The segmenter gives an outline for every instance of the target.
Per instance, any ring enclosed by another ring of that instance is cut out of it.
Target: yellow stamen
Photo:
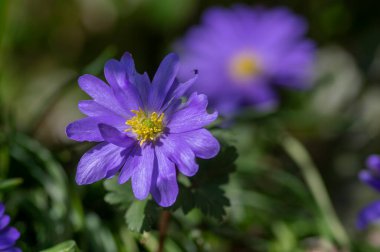
[[[235,79],[239,81],[243,81],[248,80],[259,73],[260,73],[261,69],[259,62],[258,62],[256,57],[251,53],[244,52],[244,53],[237,54],[230,62],[229,69],[231,76]]]
[[[141,108],[138,110],[131,110],[136,115],[124,123],[131,127],[124,131],[130,131],[136,134],[137,138],[140,142],[140,146],[147,141],[153,141],[163,132],[164,128],[163,121],[164,113],[158,115],[155,111],[148,116]]]

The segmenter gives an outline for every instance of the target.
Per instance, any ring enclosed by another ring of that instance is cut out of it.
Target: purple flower
[[[5,214],[5,207],[3,203],[0,203],[0,252],[2,251],[7,252],[20,252],[22,251],[18,248],[14,247],[15,243],[19,239],[20,235],[19,231],[15,228],[9,226],[10,221],[10,217],[9,216]]]
[[[359,177],[361,181],[367,184],[379,192],[380,192],[380,155],[372,155],[368,157],[366,162],[368,169],[364,170],[359,173]],[[364,229],[370,224],[375,222],[380,221],[380,201],[375,201],[367,206],[363,209],[359,213],[357,221],[357,227],[360,229]]]
[[[136,72],[133,59],[129,53],[125,53],[120,62],[113,59],[106,63],[104,71],[106,80],[110,85],[91,75],[85,75],[79,78],[79,86],[94,99],[79,102],[79,108],[81,112],[88,116],[72,123],[67,126],[67,137],[77,141],[101,142],[82,156],[78,165],[76,177],[76,182],[81,185],[93,183],[99,180],[112,177],[119,172],[119,184],[126,183],[130,178],[135,197],[140,200],[146,199],[150,192],[159,205],[166,207],[174,203],[178,194],[177,173],[176,168],[186,176],[194,176],[199,169],[195,157],[206,159],[214,157],[219,151],[219,143],[204,127],[214,121],[217,117],[217,113],[208,114],[206,110],[207,104],[207,96],[200,94],[192,93],[186,102],[182,102],[183,96],[196,80],[197,75],[186,82],[180,83],[176,78],[179,66],[178,55],[170,54],[163,60],[151,82],[146,73],[142,75]]]
[[[243,106],[252,106],[260,110],[273,109],[279,101],[275,91],[275,87],[284,87],[294,89],[304,89],[310,86],[310,80],[315,51],[314,43],[304,37],[307,27],[306,22],[285,8],[266,9],[262,8],[253,8],[239,5],[230,9],[212,8],[203,13],[202,24],[190,30],[184,39],[180,41],[178,47],[181,52],[184,66],[180,75],[186,77],[192,69],[198,69],[202,74],[193,88],[208,95],[211,105],[217,108],[222,115],[231,115]]]

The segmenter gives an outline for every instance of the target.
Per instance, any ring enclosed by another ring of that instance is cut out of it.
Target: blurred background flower
[[[296,89],[305,89],[311,85],[312,66],[314,61],[315,46],[313,42],[305,38],[308,23],[285,7],[269,9],[261,7],[252,8],[244,5],[236,5],[229,9],[215,7],[205,11],[202,17],[202,23],[189,31],[183,40],[178,42],[184,66],[182,72],[184,76],[197,68],[201,73],[195,89],[205,93],[210,97],[210,103],[222,114],[228,116],[238,112],[243,106],[252,106],[260,110],[269,110],[277,106],[279,98],[275,90],[275,86]]]

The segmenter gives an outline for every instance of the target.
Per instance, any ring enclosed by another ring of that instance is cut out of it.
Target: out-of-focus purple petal
[[[371,170],[379,174],[380,176],[380,156],[378,155],[371,155],[367,158],[366,163],[367,167]]]
[[[3,215],[0,219],[0,230],[2,230],[9,225],[10,221],[10,217],[7,215]]]
[[[5,205],[2,203],[0,203],[0,217],[4,215],[5,211]]]
[[[138,165],[136,166],[132,175],[132,187],[134,194],[137,199],[142,200],[146,198],[149,194],[151,183],[153,170],[154,162],[155,157],[154,150],[151,145],[145,145],[141,150],[141,155],[139,158]]]
[[[125,156],[129,149],[122,148],[118,146],[108,143],[104,142],[97,145],[84,154],[80,160],[78,165],[76,177],[76,181],[78,185],[90,184],[105,178],[108,178],[116,174],[121,167],[125,161]]]
[[[149,95],[149,99],[148,100],[149,104],[148,109],[155,111],[160,111],[162,105],[167,96],[168,93],[174,82],[174,80],[178,72],[179,66],[179,59],[177,55],[172,53],[167,55],[161,63],[153,79],[152,84],[151,91]]]
[[[181,109],[173,114],[168,125],[169,130],[170,128],[170,133],[178,133],[190,131],[202,128],[214,121],[218,116],[217,112],[210,114],[207,113],[207,97],[202,94],[198,95],[197,93],[193,93],[190,97],[188,101],[185,105],[183,109]]]
[[[111,116],[106,116],[88,117],[80,119],[74,122],[69,124],[66,129],[66,133],[69,138],[76,141],[84,141],[99,142],[104,140],[100,133],[99,128],[99,124],[108,124],[120,129],[124,127],[125,129],[125,121],[122,117],[109,115]]]
[[[359,175],[360,180],[369,185],[376,190],[380,192],[380,179],[373,176],[369,171],[365,170],[364,170],[360,172]]]
[[[363,209],[362,209],[358,215],[357,222],[356,224],[358,229],[365,229],[368,225],[379,221],[380,219],[380,201],[375,201],[367,206]]]
[[[176,172],[174,163],[169,160],[162,152],[160,146],[155,148],[156,157],[155,162],[155,166],[158,171],[158,175],[156,180],[151,186],[151,192],[155,200],[160,206],[165,207],[171,206],[175,201],[177,197],[178,193],[178,186]]]
[[[121,132],[117,129],[113,127],[106,124],[99,124],[99,127],[100,133],[105,141],[121,147],[128,148],[137,143],[137,141],[126,134]]]
[[[15,244],[18,239],[19,239],[20,235],[19,231],[13,227],[9,227],[1,231],[0,232],[0,250],[4,250],[9,248]]]
[[[218,141],[212,135],[208,130],[204,129],[198,129],[198,130],[181,133],[173,135],[173,136],[178,138],[178,140],[182,139],[184,141],[188,144],[193,152],[194,152],[195,156],[204,159],[209,159],[214,157],[218,154],[220,150],[220,146]]]
[[[193,152],[189,146],[182,140],[178,138],[173,134],[169,134],[167,138],[161,139],[163,145],[161,147],[164,154],[169,157],[170,160],[176,164],[180,172],[186,176],[191,176],[195,175],[199,168],[198,164],[195,161],[195,156]]]
[[[104,69],[105,77],[112,87],[113,93],[119,103],[125,110],[129,111],[134,110],[138,110],[142,106],[142,102],[139,94],[136,88],[131,83],[128,78],[127,74],[126,69],[123,68],[123,64],[115,60],[109,60],[106,64]]]
[[[122,108],[118,103],[110,87],[105,83],[101,80],[94,76],[88,74],[81,76],[78,80],[79,85],[83,91],[84,91],[90,96],[98,103],[106,108],[111,110],[120,115],[130,115],[131,113]]]
[[[261,84],[257,83],[257,84],[253,86],[246,90],[245,97],[245,99],[249,102],[247,103],[254,104],[256,108],[257,109],[263,111],[271,110],[272,109],[278,106],[278,98],[276,94],[273,89],[269,86],[264,84]]]

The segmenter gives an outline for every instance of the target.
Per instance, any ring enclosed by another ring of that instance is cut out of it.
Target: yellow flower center
[[[136,134],[137,138],[140,142],[140,146],[147,141],[153,141],[163,132],[164,128],[163,121],[164,113],[158,115],[155,111],[149,115],[147,114],[140,108],[139,110],[131,110],[136,115],[124,123],[131,127],[124,131],[130,131]]]
[[[247,52],[243,52],[238,54],[232,58],[230,62],[229,69],[231,76],[235,79],[239,81],[244,81],[248,80],[259,73],[260,73],[261,69],[260,65],[256,57],[251,53]]]

